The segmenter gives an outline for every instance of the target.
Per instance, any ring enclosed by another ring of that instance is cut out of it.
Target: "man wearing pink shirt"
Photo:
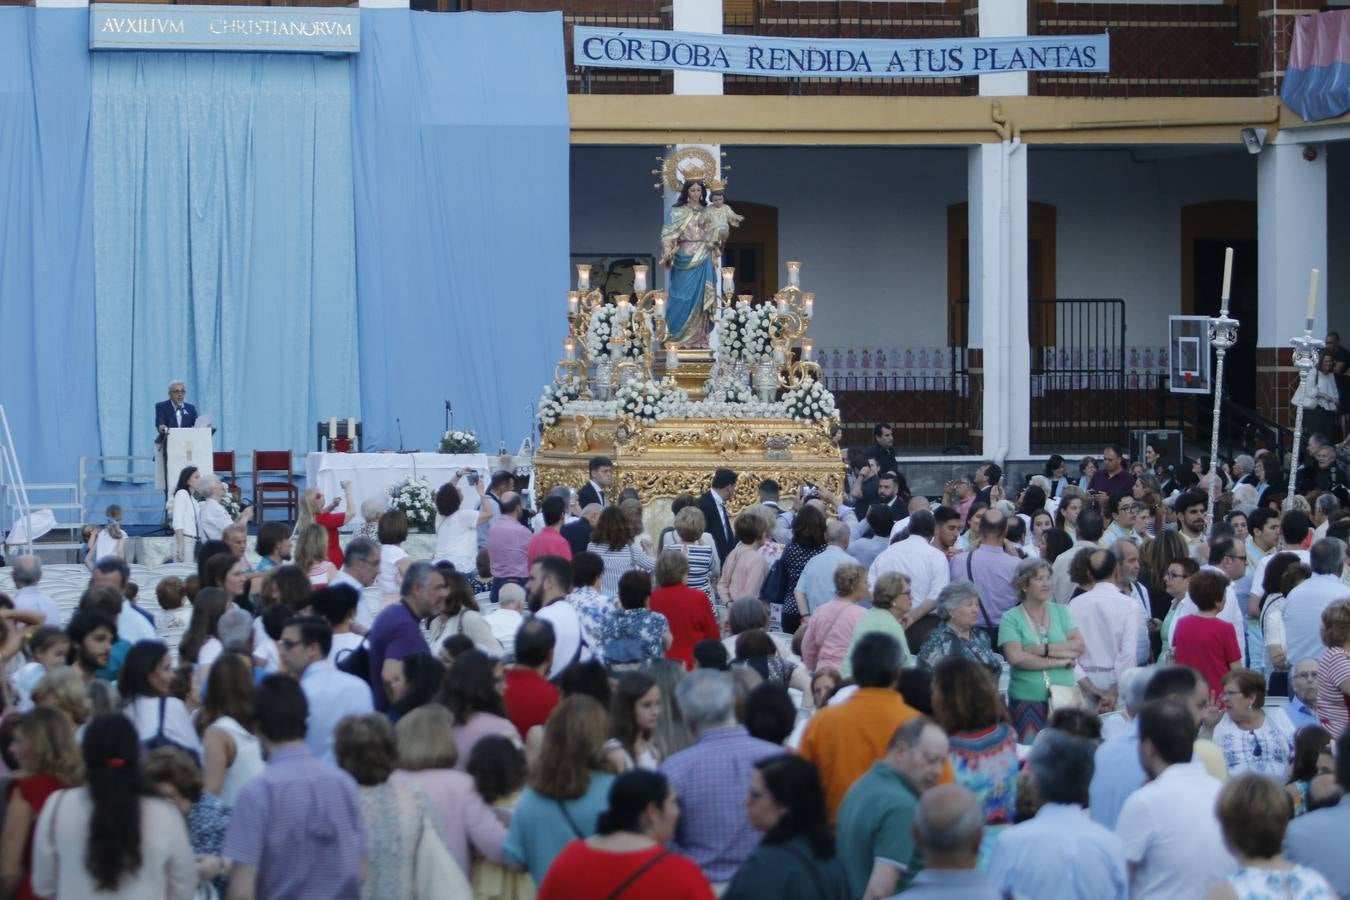
[[[571,545],[567,539],[560,534],[565,514],[566,503],[562,497],[551,496],[545,498],[541,505],[544,527],[530,539],[527,550],[527,565],[532,563],[541,556],[559,556],[570,561],[572,557]]]
[[[1135,666],[1137,638],[1141,623],[1141,608],[1132,598],[1122,593],[1114,581],[1117,560],[1114,554],[1104,549],[1091,552],[1088,570],[1094,584],[1090,589],[1072,599],[1068,605],[1069,611],[1084,641],[1085,649],[1075,668],[1075,674],[1086,698],[1097,703],[1100,712],[1116,709],[1119,679],[1125,670]]]

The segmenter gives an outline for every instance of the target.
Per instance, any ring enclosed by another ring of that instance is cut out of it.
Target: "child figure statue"
[[[725,193],[714,180],[709,196],[710,204],[705,214],[710,224],[710,233],[715,243],[720,247],[725,244],[731,227],[738,227],[743,223],[744,217],[737,214],[725,201]]]

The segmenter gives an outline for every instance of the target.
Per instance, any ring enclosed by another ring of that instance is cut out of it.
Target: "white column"
[[[1321,272],[1313,334],[1321,338],[1327,326],[1326,286],[1328,279],[1327,226],[1327,183],[1326,146],[1321,144],[1282,143],[1283,134],[1263,148],[1258,158],[1258,347],[1289,347],[1289,339],[1304,332],[1310,270],[1317,267]],[[1316,155],[1312,161],[1304,158],[1305,147]]]
[[[713,34],[723,34],[723,13],[721,0],[674,0],[672,11],[673,30]],[[723,94],[722,74],[713,72],[684,71],[676,69],[673,74],[673,91],[675,95],[719,95]]]
[[[968,159],[970,308],[970,346],[983,350],[983,455],[1000,463],[1008,457],[1026,456],[1030,451],[1030,355],[1028,321],[1027,240],[1027,151],[1020,141],[970,147]]]
[[[1013,0],[979,0],[979,37],[1021,37],[1027,35],[1027,4]],[[979,76],[980,85],[979,92],[981,96],[1025,96],[1028,91],[1028,77],[1026,73],[1007,73]]]
[[[1026,456],[1030,451],[1030,357],[1028,319],[1027,244],[1027,150],[1018,140],[993,144],[981,144],[968,148],[968,202],[970,307],[969,320],[970,346],[983,350],[983,455],[1001,464],[1008,457]],[[980,36],[1023,36],[1027,34],[1027,4],[1005,0],[979,0]],[[1026,95],[1028,87],[1025,73],[980,76],[981,96]]]

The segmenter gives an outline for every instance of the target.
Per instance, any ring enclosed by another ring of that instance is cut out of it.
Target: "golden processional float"
[[[588,460],[600,454],[615,460],[615,490],[633,486],[645,502],[708,490],[713,471],[724,466],[740,474],[730,508],[738,509],[758,501],[757,485],[764,479],[776,479],[786,499],[807,484],[841,493],[843,471],[838,444],[840,427],[833,397],[823,384],[809,333],[816,297],[800,288],[801,263],[787,262],[787,286],[768,299],[735,293],[735,269],[719,267],[727,231],[741,220],[726,204],[715,158],[702,147],[685,147],[666,156],[659,171],[666,187],[679,196],[662,231],[662,265],[668,268],[667,290],[649,290],[649,266],[632,265],[632,294],[610,294],[592,283],[590,264],[577,265],[577,286],[565,295],[569,330],[553,381],[539,402],[540,444],[533,461],[539,494],[559,484],[580,485],[588,480]]]

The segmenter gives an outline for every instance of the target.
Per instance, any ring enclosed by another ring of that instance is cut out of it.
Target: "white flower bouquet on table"
[[[591,362],[614,358],[615,354],[610,344],[617,328],[622,328],[626,341],[622,349],[622,358],[637,360],[643,357],[643,347],[633,319],[631,315],[627,321],[620,323],[618,319],[618,308],[610,304],[603,304],[592,311],[587,328],[586,343],[586,353]]]
[[[471,429],[468,430],[453,430],[445,432],[440,441],[439,452],[445,454],[468,454],[480,452],[480,445],[475,432]]]
[[[687,394],[670,378],[660,382],[649,380],[635,380],[621,387],[615,398],[618,415],[649,423],[662,418],[668,418],[672,407],[676,404],[688,402]]]
[[[413,476],[407,476],[387,488],[388,508],[402,510],[408,518],[410,530],[428,533],[433,528],[436,512],[433,487],[427,479]]]
[[[836,409],[833,395],[816,379],[808,379],[785,394],[781,402],[789,417],[801,421],[816,421],[829,418],[835,415]]]
[[[581,379],[569,376],[564,378],[556,385],[546,386],[538,404],[540,424],[544,427],[550,427],[557,424],[565,414],[569,404],[579,399],[582,387]]]
[[[752,364],[773,358],[772,331],[773,317],[766,307],[738,304],[722,311],[718,326],[719,349],[723,359],[733,362]]]

